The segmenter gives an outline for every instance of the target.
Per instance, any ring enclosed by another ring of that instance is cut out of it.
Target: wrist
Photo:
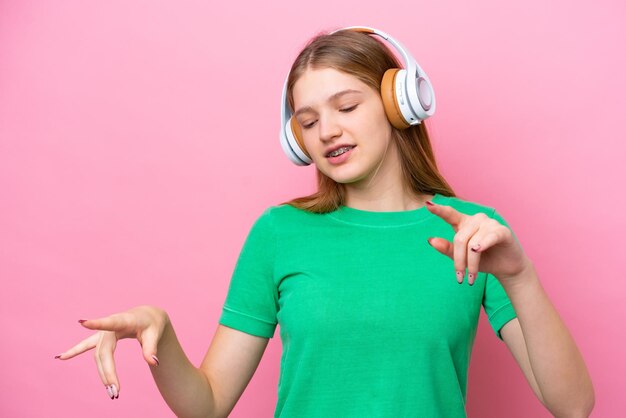
[[[533,285],[537,284],[539,280],[535,270],[534,266],[530,260],[527,260],[523,269],[519,272],[513,275],[500,278],[500,282],[507,293],[518,291],[519,289],[526,288]]]
[[[169,345],[171,341],[173,336],[175,336],[172,324],[169,316],[165,310],[159,308],[153,307],[156,308],[154,312],[157,318],[154,323],[156,324],[160,330],[160,334],[159,339],[157,343],[157,350],[160,351]]]

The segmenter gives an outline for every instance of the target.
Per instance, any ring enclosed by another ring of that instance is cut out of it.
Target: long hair
[[[287,97],[292,113],[294,108],[293,87],[297,80],[309,69],[331,68],[354,76],[380,93],[381,82],[386,69],[401,67],[398,61],[386,46],[371,35],[350,30],[343,30],[330,34],[320,33],[311,39],[297,57],[292,66],[287,82]],[[452,189],[440,173],[437,167],[425,121],[400,131],[391,125],[392,137],[398,148],[404,183],[414,194],[439,194],[452,197],[456,196]],[[318,190],[310,195],[296,198],[280,204],[288,204],[303,210],[316,213],[332,212],[344,203],[345,187],[324,174],[316,167]]]

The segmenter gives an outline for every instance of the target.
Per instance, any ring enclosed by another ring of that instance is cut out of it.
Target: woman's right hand
[[[158,344],[169,321],[169,317],[165,311],[154,306],[142,305],[130,309],[124,312],[114,314],[103,318],[79,321],[83,327],[99,331],[54,358],[64,360],[70,359],[91,349],[95,348],[94,355],[99,375],[111,399],[115,399],[119,397],[120,386],[115,367],[114,356],[117,341],[126,338],[136,338],[142,347],[143,357],[150,366],[158,366],[157,349]]]

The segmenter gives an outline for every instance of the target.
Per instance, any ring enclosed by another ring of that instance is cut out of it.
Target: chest
[[[350,341],[353,345],[367,342],[353,340],[360,335],[377,336],[383,338],[396,338],[400,335],[408,341],[428,345],[464,346],[468,340],[472,340],[475,333],[484,290],[484,278],[482,273],[474,286],[460,285],[455,281],[453,261],[427,244],[425,233],[416,232],[408,234],[397,231],[371,231],[371,234],[352,236],[348,233],[341,235],[310,237],[299,245],[284,249],[278,273],[279,310],[278,319],[284,339],[336,344],[340,341]]]

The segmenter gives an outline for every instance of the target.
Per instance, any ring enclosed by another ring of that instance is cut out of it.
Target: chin
[[[366,175],[366,172],[353,165],[348,164],[340,166],[333,166],[327,163],[323,167],[323,169],[318,168],[322,173],[334,181],[341,184],[353,183],[363,179]]]
[[[326,174],[327,176],[333,180],[338,183],[344,184],[348,184],[357,182],[363,179],[364,175],[330,175]]]

